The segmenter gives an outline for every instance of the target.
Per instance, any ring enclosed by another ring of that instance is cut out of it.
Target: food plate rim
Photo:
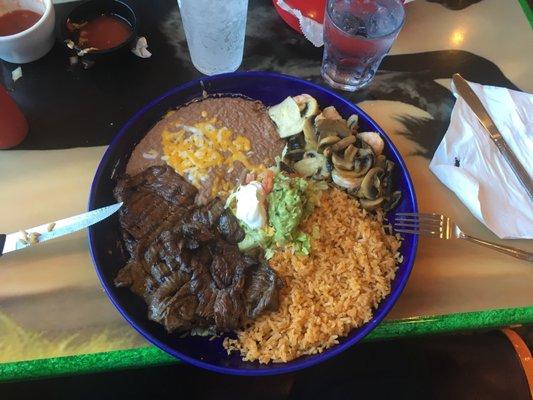
[[[378,315],[374,314],[372,319],[358,328],[358,332],[352,337],[320,353],[307,358],[297,359],[287,363],[271,363],[268,368],[245,369],[215,365],[186,355],[155,338],[138,325],[128,314],[112,293],[108,283],[101,274],[100,269],[96,260],[93,229],[89,226],[88,237],[90,255],[100,282],[107,296],[119,312],[138,333],[151,343],[173,356],[195,366],[219,373],[246,376],[258,376],[275,375],[293,372],[312,366],[332,358],[338,355],[360,341],[372,331],[385,317],[394,305],[403,291],[411,273],[415,259],[418,246],[418,236],[414,236],[409,254],[404,255],[408,260],[404,266],[405,270],[395,289],[384,299],[386,303]],[[397,159],[407,182],[406,193],[413,206],[413,212],[418,212],[418,208],[414,186],[406,165],[398,150],[389,137],[370,116],[357,106],[333,91],[303,79],[288,75],[274,72],[256,71],[243,71],[198,78],[187,82],[171,89],[149,102],[132,115],[114,136],[102,157],[92,181],[88,205],[89,211],[97,208],[95,204],[97,200],[95,195],[97,186],[108,163],[115,147],[127,132],[130,127],[149,110],[170,96],[198,85],[203,90],[205,82],[228,78],[269,78],[286,80],[309,86],[318,91],[326,92],[338,102],[342,103],[367,119],[368,124],[383,137],[390,152],[394,154]]]

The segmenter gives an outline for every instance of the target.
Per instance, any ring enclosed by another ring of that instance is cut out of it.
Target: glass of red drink
[[[322,76],[330,86],[347,91],[355,91],[367,85],[372,79],[383,58],[389,51],[405,20],[405,11],[401,0],[327,0],[324,22],[324,52],[321,72]]]

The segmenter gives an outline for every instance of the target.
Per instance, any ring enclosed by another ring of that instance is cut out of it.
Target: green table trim
[[[531,27],[533,28],[533,10],[530,5],[529,6],[528,0],[518,0],[525,14],[527,19],[529,22]]]
[[[155,347],[142,347],[138,348],[91,354],[16,362],[0,364],[0,382],[34,379],[51,378],[68,375],[105,372],[124,369],[166,365],[180,362]],[[414,318],[392,321],[383,321],[364,341],[372,341],[414,337],[424,335],[439,334],[470,330],[488,329],[514,325],[533,324],[533,306],[519,308],[503,309]]]

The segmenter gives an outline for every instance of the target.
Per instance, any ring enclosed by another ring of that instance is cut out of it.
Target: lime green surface
[[[112,351],[101,353],[27,361],[0,364],[0,381],[7,381],[46,378],[68,375],[87,373],[92,373],[131,368],[147,367],[174,363],[179,362],[155,347],[145,347],[133,349]],[[394,321],[386,321],[380,324],[365,340],[381,340],[412,337],[433,334],[438,334],[478,329],[488,329],[520,324],[533,324],[533,306],[520,308],[495,310],[409,319]]]
[[[531,26],[532,28],[533,26],[533,11],[531,7],[528,3],[528,0],[519,0],[519,2]]]

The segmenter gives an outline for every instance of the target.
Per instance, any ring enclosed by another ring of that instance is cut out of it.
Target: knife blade
[[[453,83],[458,92],[472,110],[479,121],[489,135],[504,158],[508,163],[518,179],[529,195],[530,200],[533,200],[533,179],[522,165],[505,140],[498,129],[479,98],[472,89],[468,83],[461,75],[456,73],[452,78]]]
[[[0,234],[0,255],[13,251],[23,249],[33,244],[39,243],[78,231],[99,222],[113,214],[120,209],[123,203],[118,203],[60,220],[44,224],[25,230],[8,234]]]

